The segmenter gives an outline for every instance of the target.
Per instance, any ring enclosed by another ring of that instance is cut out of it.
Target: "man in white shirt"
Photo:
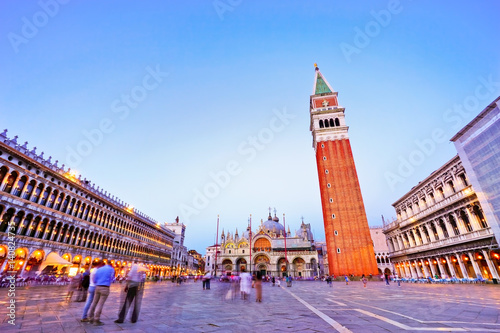
[[[127,277],[126,286],[124,290],[127,293],[125,299],[124,303],[121,307],[119,314],[119,318],[114,323],[123,323],[130,307],[131,307],[133,302],[133,310],[131,318],[131,322],[134,323],[137,321],[139,313],[140,308],[140,304],[138,292],[141,282],[143,274],[149,270],[143,266],[139,266],[136,259]]]

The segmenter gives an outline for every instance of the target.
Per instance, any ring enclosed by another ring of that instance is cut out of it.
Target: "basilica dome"
[[[268,220],[262,223],[262,229],[266,231],[269,230],[269,231],[278,233],[285,232],[285,229],[283,225],[279,223],[279,218],[275,216],[273,219],[271,216],[272,215],[269,215]]]

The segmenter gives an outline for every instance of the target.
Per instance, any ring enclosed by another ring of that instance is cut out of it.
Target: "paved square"
[[[41,286],[16,289],[16,326],[8,324],[6,314],[7,300],[6,289],[0,289],[0,313],[2,317],[1,332],[163,332],[384,332],[417,332],[421,331],[440,332],[500,332],[500,287],[493,285],[446,285],[402,284],[399,288],[394,283],[387,287],[382,282],[369,282],[366,289],[358,282],[351,282],[348,286],[338,281],[330,289],[325,282],[294,282],[293,288],[273,287],[268,283],[264,283],[262,303],[256,303],[254,293],[247,302],[238,298],[227,297],[230,284],[212,282],[212,290],[203,290],[200,282],[190,282],[178,286],[170,282],[156,283],[147,283],[138,323],[132,324],[129,319],[123,324],[114,324],[118,312],[121,284],[114,284],[101,317],[105,325],[100,327],[80,322],[83,303],[64,303],[67,286]]]

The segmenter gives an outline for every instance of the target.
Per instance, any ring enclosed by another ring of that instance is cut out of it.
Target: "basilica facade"
[[[299,229],[292,235],[289,228],[285,232],[285,226],[279,222],[276,212],[273,218],[270,213],[266,221],[261,220],[260,224],[254,232],[249,225],[240,236],[237,229],[232,233],[223,231],[220,240],[220,249],[217,255],[217,274],[236,275],[244,269],[253,273],[259,271],[262,275],[279,277],[290,276],[294,277],[311,278],[319,275],[318,262],[318,257],[310,225],[302,222]]]

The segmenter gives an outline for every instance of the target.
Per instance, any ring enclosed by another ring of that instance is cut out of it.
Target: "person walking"
[[[81,322],[89,322],[89,319],[87,318],[87,314],[90,307],[92,303],[94,298],[95,288],[95,284],[93,281],[94,275],[98,268],[102,267],[103,263],[102,261],[95,264],[95,265],[90,271],[89,280],[88,295],[87,300],[84,307]]]
[[[344,276],[345,280],[347,286],[349,283],[349,279],[347,275]]]
[[[100,321],[100,317],[104,304],[109,296],[110,290],[110,286],[114,279],[115,271],[108,260],[107,264],[99,268],[95,273],[94,278],[94,282],[96,286],[94,294],[94,299],[89,310],[88,316],[89,322],[91,322],[97,326],[101,326],[105,324]]]
[[[275,285],[275,283],[276,281],[274,276],[272,276],[272,281],[271,279],[272,283],[273,288]]]
[[[211,273],[209,272],[206,274],[205,275],[202,280],[203,284],[203,289],[209,290],[210,289],[210,285]]]
[[[389,274],[387,272],[384,274],[386,285],[387,286],[391,285],[390,284],[389,281]]]
[[[82,275],[79,271],[75,276],[73,276],[70,283],[68,288],[68,292],[66,298],[67,302],[71,302],[71,300],[75,291],[77,291],[81,290]],[[78,295],[77,293],[76,299],[78,302]]]
[[[246,300],[249,294],[250,294],[252,283],[252,276],[247,272],[246,272],[245,268],[240,269],[242,272],[240,276],[241,280],[240,279],[240,284],[241,298],[245,300]]]
[[[367,279],[363,273],[361,281],[363,282],[363,287],[366,288],[367,284]]]
[[[89,270],[87,270],[82,274],[81,291],[79,297],[77,301],[78,302],[84,302],[87,300],[87,296],[88,290],[90,283],[90,274]]]
[[[255,281],[254,286],[256,290],[256,302],[262,302],[262,276],[260,272],[259,271],[256,273],[256,277]]]
[[[126,292],[126,296],[123,304],[119,313],[119,318],[113,322],[118,323],[123,323],[127,315],[129,308],[133,306],[133,309],[131,317],[131,322],[135,323],[138,319],[140,307],[139,292],[139,287],[141,283],[142,276],[142,272],[146,272],[150,270],[142,266],[139,266],[137,261],[135,261],[128,275],[124,292]]]

